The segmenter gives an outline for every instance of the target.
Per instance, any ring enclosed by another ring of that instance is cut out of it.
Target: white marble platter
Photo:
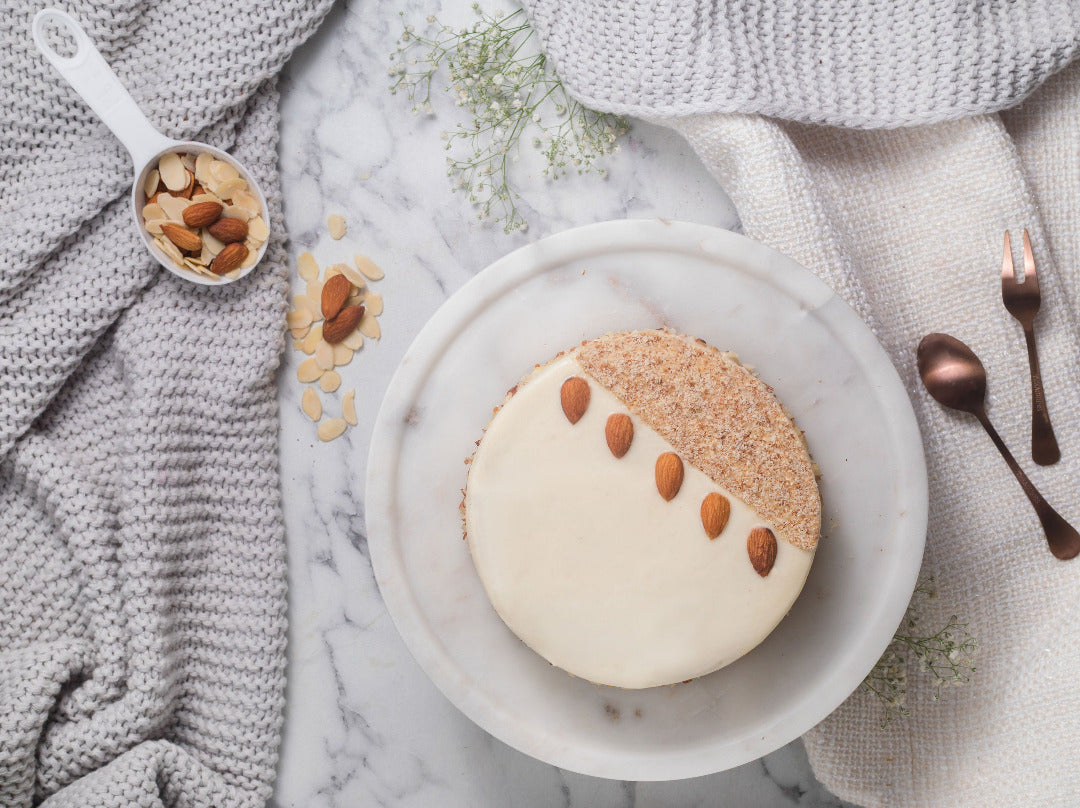
[[[376,579],[394,622],[417,661],[448,698],[483,729],[528,754],[571,771],[626,780],[665,780],[707,774],[751,761],[793,740],[826,716],[854,689],[879,657],[904,613],[920,568],[926,523],[927,483],[919,433],[905,391],[886,355],[858,316],[819,280],[788,258],[739,235],[706,226],[653,220],[607,222],[559,233],[509,254],[465,285],[429,321],[401,361],[376,420],[368,464],[366,528]],[[822,474],[823,538],[805,589],[788,616],[762,645],[731,666],[685,685],[630,691],[595,686],[553,668],[514,637],[494,612],[475,573],[461,531],[458,508],[465,479],[465,462],[494,406],[521,376],[565,347],[607,331],[666,326],[735,352],[774,388],[804,431]]]

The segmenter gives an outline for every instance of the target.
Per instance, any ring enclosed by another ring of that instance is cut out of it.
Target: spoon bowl
[[[935,333],[927,336],[920,342],[917,352],[918,371],[927,390],[933,398],[946,407],[972,413],[983,408],[986,392],[986,371],[980,360],[966,344],[947,334]]]
[[[123,144],[131,156],[135,175],[131,193],[131,212],[134,225],[151,255],[166,269],[187,281],[202,285],[217,286],[241,279],[257,266],[265,254],[268,239],[260,245],[252,262],[232,279],[222,276],[210,278],[178,265],[160,249],[143,223],[142,210],[146,203],[144,184],[147,176],[165,154],[172,152],[196,155],[207,152],[233,166],[246,182],[250,193],[258,200],[263,221],[270,223],[265,197],[251,173],[227,153],[208,144],[194,141],[177,141],[163,135],[153,127],[77,21],[70,15],[58,9],[45,9],[38,12],[32,23],[32,36],[39,50]],[[62,56],[50,43],[49,30],[52,25],[66,32],[73,39],[74,53]]]

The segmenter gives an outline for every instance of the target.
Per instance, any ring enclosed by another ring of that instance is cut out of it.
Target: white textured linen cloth
[[[283,706],[286,595],[283,532],[278,485],[275,374],[282,348],[287,279],[277,168],[277,71],[327,10],[329,0],[275,0],[271,2],[66,2],[150,119],[170,137],[203,139],[230,150],[252,171],[269,197],[272,237],[263,263],[246,279],[222,288],[197,287],[167,273],[148,255],[130,218],[128,196],[133,174],[127,153],[33,46],[29,25],[37,4],[0,0],[0,447],[0,807],[19,808],[36,804],[85,808],[261,806],[271,794]]]
[[[852,304],[875,330],[907,386],[922,430],[929,473],[930,513],[924,572],[933,574],[939,595],[921,610],[925,627],[937,627],[957,613],[981,643],[973,682],[933,702],[929,678],[913,667],[908,674],[910,716],[881,729],[881,707],[872,697],[858,692],[803,739],[816,774],[837,795],[865,806],[1076,806],[1080,786],[1080,559],[1062,564],[1048,553],[1038,521],[1016,482],[974,419],[944,410],[927,395],[917,377],[914,353],[920,337],[935,330],[952,333],[973,347],[988,369],[990,417],[1036,483],[1067,520],[1080,525],[1080,332],[1077,317],[1080,274],[1080,64],[1053,75],[1077,50],[1076,4],[1019,2],[890,4],[780,0],[735,5],[529,0],[529,14],[559,72],[579,96],[598,109],[645,116],[680,130],[733,199],[746,233],[786,253],[817,273]],[[1031,231],[1044,301],[1036,326],[1046,394],[1064,459],[1042,470],[1030,461],[1030,389],[1022,331],[1001,304],[999,277],[1003,232]]]

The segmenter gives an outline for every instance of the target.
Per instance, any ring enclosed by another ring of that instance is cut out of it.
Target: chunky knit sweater
[[[199,288],[164,272],[147,253],[131,221],[127,197],[133,171],[125,151],[32,45],[29,25],[37,4],[0,0],[0,334],[0,807],[22,808],[49,798],[49,806],[257,806],[271,794],[283,703],[285,603],[284,551],[278,489],[275,387],[287,288],[276,164],[277,110],[276,72],[324,14],[329,0],[275,0],[271,2],[66,2],[150,119],[170,137],[197,137],[233,151],[268,191],[273,235],[265,260],[248,278],[226,287]]]

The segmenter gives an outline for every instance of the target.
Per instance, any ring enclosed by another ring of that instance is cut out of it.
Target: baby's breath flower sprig
[[[975,672],[974,657],[978,647],[977,640],[968,632],[966,624],[959,622],[957,615],[952,615],[942,628],[928,635],[918,630],[919,617],[918,611],[923,602],[937,596],[930,576],[918,583],[901,625],[888,648],[861,685],[861,690],[877,697],[883,704],[882,728],[887,726],[893,719],[910,715],[906,702],[908,666],[909,660],[917,663],[920,672],[931,675],[933,682],[933,701],[939,699],[944,688],[966,684]]]
[[[485,12],[476,4],[472,6],[478,17],[472,26],[456,29],[428,16],[428,34],[418,33],[413,25],[406,24],[388,70],[392,92],[405,92],[415,113],[433,115],[432,88],[444,67],[448,75],[447,91],[457,105],[469,112],[471,120],[441,134],[445,142],[447,171],[455,190],[467,194],[481,220],[492,218],[502,222],[506,233],[528,227],[516,204],[520,195],[513,189],[510,174],[511,163],[517,160],[522,139],[532,132],[531,143],[544,158],[544,176],[555,180],[570,172],[607,174],[593,164],[597,159],[618,150],[617,139],[629,130],[625,119],[591,110],[571,98],[533,40],[533,30],[521,9],[509,14]]]

